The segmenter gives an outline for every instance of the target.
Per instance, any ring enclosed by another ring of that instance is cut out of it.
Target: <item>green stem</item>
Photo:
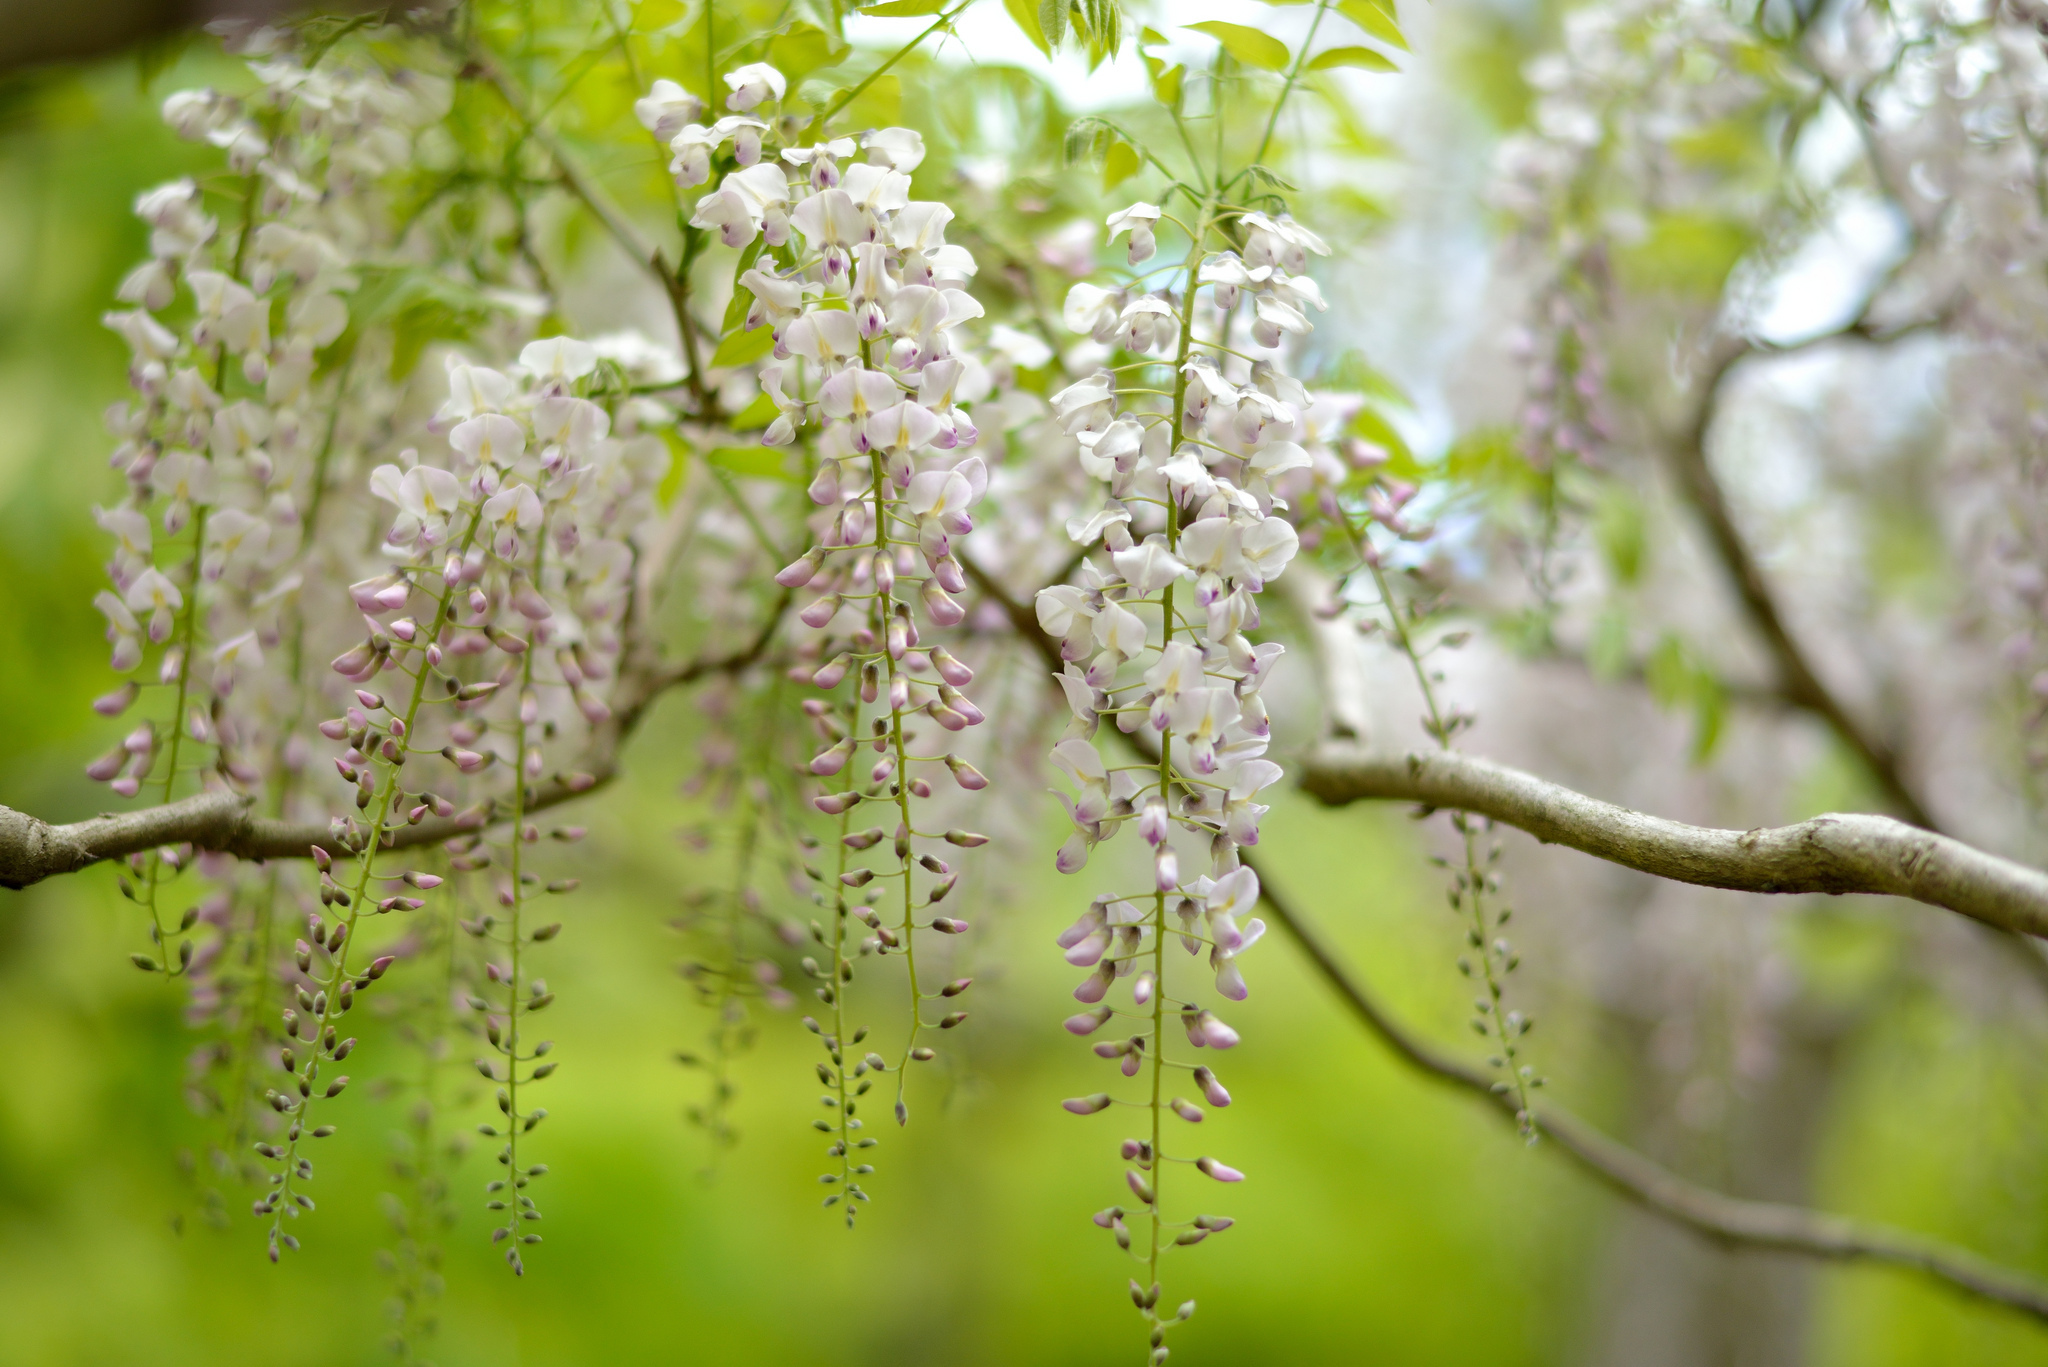
[[[1270,115],[1256,155],[1252,159],[1253,164],[1263,164],[1277,126],[1277,122],[1308,60],[1309,52],[1323,18],[1329,7],[1330,0],[1318,0],[1309,30],[1288,74]]]
[[[862,94],[876,80],[933,34],[948,26],[956,17],[972,4],[975,0],[964,0],[961,4],[939,15],[933,23],[887,59],[849,90],[844,91],[808,126],[806,137],[822,131],[830,119]]]
[[[312,1090],[321,1056],[332,1051],[327,1037],[331,1023],[339,1013],[340,987],[348,974],[347,961],[356,944],[355,934],[399,789],[400,763],[386,763],[383,779],[372,803],[373,808],[344,922],[348,930],[342,946],[333,956],[332,967],[321,994],[325,999],[317,1020],[307,1062],[296,1073],[301,1089],[301,1099],[288,1109],[293,1118],[283,1159],[283,1179],[275,1193],[271,1231],[273,1247],[282,1234],[282,1221],[297,1195],[293,1181],[306,1120],[317,1093]],[[448,622],[457,586],[444,580],[430,628],[419,643],[420,656],[404,718],[406,740],[410,743],[428,679],[434,674],[425,657],[427,647],[438,641]],[[481,521],[481,509],[473,510],[453,559],[462,557],[473,542]]]

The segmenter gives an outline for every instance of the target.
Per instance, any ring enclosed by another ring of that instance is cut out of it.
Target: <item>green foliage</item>
[[[1754,228],[1740,220],[1722,216],[1684,212],[1655,214],[1643,239],[1623,246],[1616,253],[1617,274],[1627,287],[1649,291],[1666,290],[1694,297],[1709,297],[1720,293],[1729,273],[1754,242]]]
[[[1285,44],[1258,29],[1222,21],[1206,21],[1184,26],[1191,31],[1200,32],[1217,39],[1229,55],[1247,66],[1270,71],[1284,70],[1292,58]]]
[[[1340,0],[1336,9],[1376,40],[1404,51],[1409,50],[1409,46],[1400,28],[1391,3],[1383,5],[1374,0]]]
[[[1676,632],[1666,632],[1645,661],[1645,680],[1656,703],[1668,710],[1690,710],[1694,723],[1692,758],[1696,765],[1710,759],[1720,738],[1726,718],[1727,706],[1726,690],[1709,663],[1698,655]]]
[[[1329,49],[1319,54],[1308,63],[1307,70],[1320,71],[1336,68],[1352,68],[1378,72],[1398,72],[1399,68],[1389,59],[1374,49],[1358,46],[1349,46]]]

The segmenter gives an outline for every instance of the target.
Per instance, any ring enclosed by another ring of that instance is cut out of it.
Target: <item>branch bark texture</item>
[[[254,815],[249,797],[226,790],[207,792],[163,805],[58,826],[0,805],[0,887],[21,889],[48,878],[164,845],[191,844],[194,848],[254,860],[310,857],[315,846],[335,855],[344,849],[331,824],[282,820]],[[785,590],[751,643],[731,654],[675,664],[646,660],[633,662],[621,680],[611,719],[599,730],[579,772],[545,781],[529,792],[524,808],[530,814],[552,808],[604,785],[615,776],[618,750],[653,700],[663,691],[715,674],[739,672],[763,658],[792,598]],[[506,818],[495,799],[447,818],[429,817],[386,833],[384,849],[401,849],[436,843]]]
[[[1953,911],[2004,930],[2048,938],[2048,874],[1891,818],[1864,814],[1825,814],[1791,826],[1740,831],[1693,826],[1610,804],[1524,772],[1450,751],[1379,756],[1342,744],[1324,744],[1301,767],[1302,788],[1328,806],[1368,799],[1398,800],[1477,813],[1523,830],[1546,843],[1562,844],[1617,864],[1675,881],[1759,893],[1858,893],[1900,896]]]

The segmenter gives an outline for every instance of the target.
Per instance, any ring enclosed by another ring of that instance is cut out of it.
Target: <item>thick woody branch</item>
[[[1603,802],[1533,775],[1450,751],[1378,756],[1342,744],[1327,744],[1314,751],[1301,769],[1303,789],[1329,806],[1367,799],[1411,801],[1433,808],[1466,810],[1520,828],[1546,843],[1563,844],[1611,862],[1675,881],[1758,893],[1864,893],[1904,897],[1959,913],[1998,928],[2048,938],[2048,874],[1890,818],[1863,814],[1827,814],[1787,827],[1738,831],[1691,826]]]
[[[295,822],[254,815],[248,796],[216,790],[159,806],[54,826],[25,813],[0,805],[0,887],[21,889],[47,878],[166,845],[182,845],[251,860],[309,858],[314,847],[339,855],[344,846],[331,823]],[[528,794],[524,810],[530,814],[553,808],[605,785],[616,775],[617,751],[659,693],[712,675],[738,673],[763,658],[791,601],[785,591],[752,641],[736,652],[677,664],[637,663],[626,671],[614,696],[613,716],[597,729],[578,772],[545,780]],[[493,798],[448,818],[428,817],[385,833],[384,849],[404,849],[437,843],[506,818],[506,805]]]
[[[1651,1211],[1721,1243],[1843,1261],[1869,1261],[1918,1271],[1967,1294],[2048,1322],[2048,1286],[2030,1276],[1993,1263],[1969,1251],[1892,1228],[1791,1205],[1734,1198],[1686,1180],[1554,1104],[1546,1102],[1533,1117],[1538,1130],[1579,1167],[1617,1193]],[[1320,974],[1367,1030],[1418,1071],[1486,1098],[1512,1122],[1518,1107],[1512,1096],[1495,1092],[1493,1075],[1438,1050],[1399,1023],[1338,958],[1316,929],[1285,901],[1262,870],[1262,897],[1273,918],[1291,933]]]

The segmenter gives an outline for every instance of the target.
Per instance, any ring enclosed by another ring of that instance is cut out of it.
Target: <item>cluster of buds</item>
[[[964,1011],[927,1021],[927,1000],[958,995],[965,983],[926,993],[917,974],[919,932],[960,933],[967,923],[937,912],[960,875],[938,847],[980,844],[967,832],[927,835],[912,814],[941,770],[969,792],[987,786],[981,772],[950,749],[919,746],[926,735],[959,733],[985,719],[965,692],[972,668],[925,634],[962,623],[967,578],[955,550],[989,481],[968,407],[992,388],[985,366],[960,349],[955,329],[983,312],[964,286],[977,267],[969,252],[944,240],[951,209],[911,198],[911,174],[925,154],[920,134],[899,127],[786,148],[765,140],[771,126],[748,113],[782,97],[787,83],[773,68],[756,65],[729,74],[731,116],[708,129],[690,121],[701,109],[666,82],[640,103],[640,118],[658,136],[680,120],[671,143],[679,185],[703,184],[728,141],[734,168],[696,204],[691,222],[748,251],[738,283],[751,299],[744,326],[772,330],[772,357],[759,376],[779,415],[762,436],[769,447],[804,441],[815,459],[813,544],[775,577],[782,588],[809,593],[800,621],[821,635],[805,645],[804,680],[839,697],[806,702],[825,747],[807,765],[812,777],[844,780],[813,800],[842,826],[832,903],[834,963],[818,996],[836,1010],[858,955],[902,955],[913,1008],[901,1059],[847,1059],[842,1028],[824,1031],[830,1063],[818,1065],[838,1117],[835,1158],[862,1144],[854,1112],[874,1070],[897,1072],[895,1117],[907,1120],[903,1070],[935,1056],[922,1032],[958,1026]],[[827,1204],[867,1198],[847,1170]],[[890,808],[888,824],[859,828],[856,818],[867,809]],[[885,918],[882,887],[892,878],[901,884]],[[866,928],[864,936],[843,926],[849,914]]]
[[[377,856],[399,830],[432,816],[453,821],[459,833],[446,843],[452,868],[469,874],[497,867],[496,912],[464,924],[471,934],[506,947],[505,961],[487,963],[485,978],[504,987],[503,1000],[469,999],[504,1065],[480,1064],[498,1082],[507,1125],[500,1160],[508,1174],[491,1186],[492,1209],[514,1211],[494,1238],[513,1241],[507,1260],[520,1271],[519,1247],[540,1241],[517,1222],[539,1217],[525,1188],[545,1168],[520,1163],[518,1141],[546,1116],[519,1103],[519,1087],[548,1076],[544,1043],[522,1053],[521,1022],[553,1001],[544,981],[524,974],[520,951],[560,929],[525,927],[521,913],[535,892],[569,892],[575,880],[546,882],[523,865],[523,851],[542,837],[529,815],[538,804],[592,787],[596,778],[549,757],[610,719],[605,693],[615,677],[636,552],[625,538],[650,511],[649,496],[668,459],[658,441],[614,439],[608,410],[577,393],[598,366],[590,345],[559,336],[526,345],[517,376],[450,358],[449,395],[430,426],[444,433],[452,459],[445,465],[425,463],[412,451],[370,473],[369,492],[395,508],[383,549],[390,571],[349,587],[369,634],[332,663],[355,690],[345,715],[322,723],[320,732],[347,747],[334,761],[362,816],[336,821],[335,841],[355,856],[346,884],[323,875],[322,900],[343,909],[331,977],[346,978],[345,942],[361,915],[417,910],[433,874],[376,872]],[[380,898],[371,886],[395,881],[406,887]],[[438,777],[419,772],[439,761]]]
[[[1296,329],[1270,330],[1273,318],[1301,318],[1292,300],[1321,302],[1312,282],[1285,272],[1322,243],[1290,220],[1253,213],[1235,219],[1232,251],[1198,255],[1217,224],[1203,223],[1190,257],[1203,263],[1189,290],[1211,290],[1205,314],[1198,298],[1167,291],[1147,298],[1167,321],[1145,337],[1132,306],[1085,282],[1075,286],[1066,306],[1069,324],[1143,353],[1167,339],[1177,350],[1171,408],[1152,401],[1155,388],[1121,388],[1115,370],[1100,371],[1051,396],[1051,407],[1086,473],[1108,485],[1105,503],[1068,521],[1069,536],[1091,551],[1075,582],[1042,590],[1035,603],[1041,629],[1059,641],[1070,724],[1051,756],[1075,790],[1061,795],[1074,829],[1055,859],[1064,874],[1083,869],[1095,847],[1133,823],[1150,852],[1150,886],[1100,895],[1058,941],[1069,963],[1091,971],[1073,993],[1086,1009],[1066,1020],[1069,1032],[1089,1037],[1125,1017],[1133,1032],[1092,1046],[1127,1079],[1148,1070],[1149,1135],[1122,1141],[1127,1184],[1147,1223],[1147,1283],[1132,1282],[1133,1299],[1149,1324],[1154,1362],[1166,1357],[1157,1272],[1163,1246],[1196,1244],[1231,1222],[1214,1216],[1172,1225],[1161,1215],[1161,1177],[1169,1163],[1186,1163],[1215,1181],[1238,1182],[1243,1174],[1213,1157],[1170,1154],[1161,1129],[1165,1113],[1198,1124],[1203,1106],[1165,1086],[1166,1069],[1189,1069],[1192,1088],[1211,1107],[1231,1100],[1212,1068],[1168,1058],[1167,1019],[1176,1014],[1191,1048],[1230,1049],[1238,1033],[1168,978],[1170,941],[1206,958],[1215,993],[1233,1001],[1248,995],[1239,959],[1262,936],[1257,875],[1237,853],[1258,841],[1259,794],[1282,775],[1265,755],[1271,734],[1261,693],[1283,648],[1249,639],[1259,625],[1258,594],[1285,570],[1300,544],[1272,481],[1310,467],[1307,393],[1273,361],[1241,362],[1237,348],[1195,336],[1197,330],[1270,348]],[[1130,229],[1134,265],[1152,255],[1158,210],[1142,203],[1109,218],[1112,235]],[[1111,766],[1094,743],[1106,717],[1146,763]],[[1107,1090],[1064,1102],[1069,1112],[1092,1115],[1118,1103]],[[1132,1239],[1122,1206],[1096,1215],[1127,1251]],[[1128,1008],[1110,996],[1128,983]]]
[[[87,772],[121,796],[171,799],[182,784],[277,790],[287,781],[279,760],[298,706],[299,684],[266,661],[296,630],[297,602],[335,431],[320,409],[339,403],[341,380],[316,375],[315,355],[348,327],[352,262],[377,245],[361,211],[381,176],[405,161],[417,130],[438,116],[446,92],[434,82],[379,71],[311,70],[276,54],[249,65],[258,90],[246,100],[207,90],[181,91],[164,101],[163,118],[181,137],[219,147],[237,180],[211,200],[191,178],[160,185],[137,197],[135,212],[150,227],[149,257],[125,278],[106,324],[130,346],[133,399],[110,407],[106,423],[118,442],[110,463],[124,476],[124,497],[97,517],[114,542],[107,589],[97,596],[117,672],[134,676],[94,703],[102,715],[120,715],[150,691],[159,704]],[[158,885],[176,867],[154,856],[137,862],[138,885],[123,885],[150,912],[152,940],[162,948],[166,923],[157,906]],[[163,963],[192,964],[189,940]]]

